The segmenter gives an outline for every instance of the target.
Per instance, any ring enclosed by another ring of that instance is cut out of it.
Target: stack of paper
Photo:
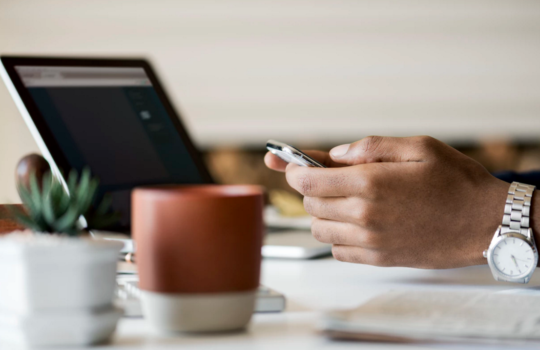
[[[353,310],[332,312],[325,317],[324,330],[330,337],[351,339],[393,341],[438,340],[444,341],[467,340],[540,340],[540,296],[503,294],[471,291],[446,292],[442,291],[408,291],[390,292],[375,298]]]

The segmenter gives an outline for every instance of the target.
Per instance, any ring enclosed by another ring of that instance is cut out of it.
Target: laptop
[[[55,176],[65,182],[62,174],[68,174],[71,169],[79,171],[88,166],[94,175],[101,179],[97,195],[109,194],[112,199],[112,209],[122,214],[118,223],[107,230],[122,234],[113,236],[108,233],[94,234],[124,240],[126,252],[134,249],[130,236],[131,226],[131,192],[136,186],[166,184],[204,184],[213,183],[211,176],[182,122],[180,114],[173,107],[157,76],[148,61],[139,59],[57,58],[0,56],[0,74],[44,157],[49,163]],[[283,234],[273,237],[263,251],[264,257],[305,259],[330,254],[331,247],[314,241],[308,231],[295,236],[294,241]]]

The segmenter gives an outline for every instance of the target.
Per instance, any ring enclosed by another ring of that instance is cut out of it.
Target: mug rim
[[[254,185],[222,185],[218,184],[188,185],[167,184],[163,185],[156,185],[136,187],[133,191],[133,195],[139,193],[143,194],[164,195],[179,195],[193,197],[227,198],[257,196],[262,196],[264,192],[264,188],[262,186]]]

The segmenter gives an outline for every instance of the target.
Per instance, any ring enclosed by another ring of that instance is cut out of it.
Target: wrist
[[[504,212],[504,208],[508,195],[509,183],[498,179],[492,176],[485,184],[477,195],[481,201],[476,203],[482,208],[477,215],[476,224],[476,236],[472,238],[471,246],[474,250],[471,257],[471,265],[485,265],[487,262],[483,255],[484,250],[488,249],[496,230],[502,223]]]
[[[540,191],[536,190],[533,195],[531,205],[530,222],[530,226],[533,232],[535,243],[540,242]]]

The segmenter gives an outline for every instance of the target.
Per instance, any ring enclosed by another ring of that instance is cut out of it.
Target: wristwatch
[[[538,263],[538,254],[532,229],[530,227],[530,218],[532,197],[534,193],[535,186],[514,182],[510,186],[506,201],[502,223],[497,229],[488,249],[484,251],[484,256],[487,260],[495,280],[519,283],[528,283]]]

